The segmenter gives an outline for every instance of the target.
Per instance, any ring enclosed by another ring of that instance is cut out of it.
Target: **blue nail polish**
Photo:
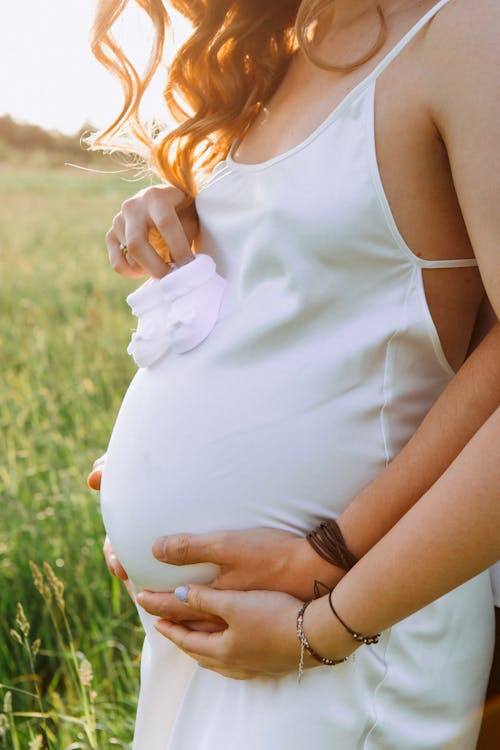
[[[179,601],[186,603],[188,600],[189,590],[189,586],[180,586],[175,589],[174,594]]]

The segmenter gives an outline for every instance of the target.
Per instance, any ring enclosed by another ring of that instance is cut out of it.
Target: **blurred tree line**
[[[48,131],[38,125],[19,122],[7,114],[0,117],[0,162],[10,162],[21,163],[27,159],[30,163],[36,161],[48,166],[61,166],[66,162],[75,162],[82,165],[93,165],[102,164],[103,157],[100,153],[88,151],[82,143],[82,137],[86,136],[97,129],[90,123],[84,123],[75,135],[66,135],[55,130]]]

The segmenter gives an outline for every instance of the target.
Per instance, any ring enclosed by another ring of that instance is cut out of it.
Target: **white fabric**
[[[497,562],[490,570],[490,574],[491,578],[492,588],[495,606],[500,607],[500,562]]]
[[[303,534],[324,518],[338,516],[354,497],[398,453],[453,375],[442,348],[425,299],[421,268],[471,265],[465,260],[423,264],[403,241],[390,211],[377,168],[374,135],[374,83],[387,62],[361,83],[307,140],[276,158],[257,165],[237,164],[231,156],[219,166],[196,200],[201,230],[199,247],[212,258],[227,283],[219,317],[208,339],[181,358],[170,350],[150,368],[139,370],[127,391],[111,438],[101,492],[104,521],[114,548],[137,588],[166,589],[214,574],[205,567],[184,569],[160,564],[151,557],[151,542],[161,533],[270,526]],[[386,632],[377,646],[359,649],[354,660],[335,668],[318,668],[306,673],[299,687],[295,675],[239,683],[202,669],[155,633],[151,618],[141,611],[146,637],[134,750],[473,750],[493,647],[493,607],[489,577],[486,572]],[[440,2],[404,40],[406,44],[445,2]]]
[[[161,279],[150,279],[138,289],[127,297],[127,301],[134,315],[138,317],[138,325],[127,350],[141,368],[150,366],[163,356],[170,347],[177,354],[186,353],[206,339],[216,322],[226,282],[216,273],[214,259],[199,253],[187,264],[177,268]]]

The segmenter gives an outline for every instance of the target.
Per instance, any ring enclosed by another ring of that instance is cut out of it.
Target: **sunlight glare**
[[[33,122],[49,129],[54,128],[66,133],[75,133],[85,121],[101,128],[110,123],[121,109],[122,95],[118,82],[96,62],[90,51],[88,37],[94,11],[94,2],[90,0],[52,0],[42,3],[38,0],[24,0],[23,3],[6,2],[0,13],[0,115],[8,113],[18,120]],[[117,25],[116,35],[126,48],[134,62],[146,61],[149,53],[151,27],[146,15],[132,2],[123,19]],[[142,110],[145,119],[165,117],[162,93],[165,74],[158,72],[145,99]],[[189,24],[175,12],[171,12],[176,44],[189,34]]]

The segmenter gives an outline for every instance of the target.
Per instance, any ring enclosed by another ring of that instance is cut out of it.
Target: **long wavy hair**
[[[226,156],[233,141],[243,135],[278,87],[296,50],[300,47],[313,63],[325,69],[350,70],[364,63],[380,49],[385,39],[385,20],[379,5],[377,9],[381,22],[379,37],[362,59],[345,65],[330,65],[319,57],[314,49],[333,19],[335,0],[170,0],[170,5],[190,22],[192,29],[190,37],[177,51],[169,67],[164,96],[170,114],[177,125],[164,132],[141,124],[139,109],[144,94],[163,59],[165,44],[171,29],[171,21],[164,0],[134,0],[152,21],[154,36],[150,58],[141,76],[113,36],[112,28],[130,0],[98,0],[95,20],[91,34],[91,47],[96,58],[119,79],[125,96],[122,110],[110,126],[89,138],[90,148],[127,151],[145,156],[151,169],[168,182],[180,188],[191,199],[196,195],[198,178]]]

